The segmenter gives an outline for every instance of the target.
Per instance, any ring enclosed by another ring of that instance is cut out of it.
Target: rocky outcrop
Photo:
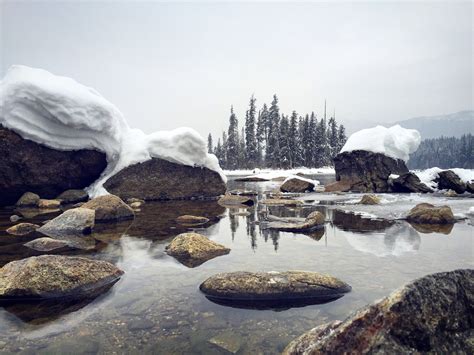
[[[442,171],[438,173],[438,177],[435,181],[438,183],[438,187],[440,190],[449,189],[453,190],[460,195],[466,191],[466,184],[461,180],[457,174],[450,170],[445,170],[447,171]]]
[[[350,190],[361,192],[389,192],[389,187],[388,179],[391,174],[395,174],[399,175],[409,173],[404,161],[391,158],[383,154],[370,152],[361,150],[354,150],[356,151],[339,153],[334,159],[335,168],[337,181],[341,181],[350,186]]]
[[[205,217],[201,216],[185,215],[181,215],[183,216],[179,216],[176,220],[179,224],[188,225],[201,225],[206,223],[209,222],[209,219]]]
[[[467,354],[473,353],[472,332],[474,325],[473,301],[474,297],[474,270],[455,270],[426,276],[411,283],[396,291],[386,298],[370,306],[363,308],[342,322],[336,321],[313,329],[288,345],[283,354],[287,355],[306,354],[404,354],[411,353]]]
[[[113,195],[105,195],[93,199],[87,202],[80,207],[83,208],[90,209],[95,211],[95,221],[100,222],[110,222],[124,220],[129,219],[133,219],[135,215],[131,207],[129,206],[118,197]]]
[[[90,234],[94,225],[95,217],[95,210],[80,207],[78,208],[68,210],[39,228],[38,232],[51,237],[66,236],[80,236],[86,234]]]
[[[255,203],[253,199],[249,197],[242,195],[234,195],[226,194],[219,198],[218,203],[223,206],[238,206],[240,205],[251,206]]]
[[[24,236],[32,233],[36,231],[40,226],[35,224],[29,223],[19,223],[19,224],[12,226],[5,231],[9,234],[19,236]]]
[[[24,192],[31,191],[45,198],[53,198],[67,189],[80,189],[88,186],[98,178],[106,167],[107,163],[105,154],[94,150],[59,151],[23,138],[19,135],[10,130],[0,126],[0,174],[0,189],[2,193],[0,197],[0,205],[10,205],[15,203]]]
[[[364,195],[359,202],[359,204],[368,205],[375,205],[380,204],[381,201],[379,197],[375,195],[371,194],[366,194],[368,195]]]
[[[392,179],[390,183],[392,192],[407,193],[429,193],[433,192],[433,190],[420,181],[419,177],[413,173],[409,172],[401,175],[398,178]]]
[[[167,253],[175,258],[183,264],[189,267],[195,267],[200,265],[209,260],[218,256],[224,255],[229,253],[230,249],[222,245],[212,241],[206,237],[196,233],[183,233],[174,238],[166,248]]]
[[[89,197],[87,193],[83,190],[74,189],[70,189],[63,192],[59,195],[55,199],[61,201],[61,204],[74,204],[87,201]]]
[[[420,203],[410,210],[406,218],[410,222],[421,224],[451,224],[456,222],[450,206],[435,206],[431,204],[427,203]]]
[[[280,187],[280,191],[285,192],[299,193],[303,193],[309,191],[313,191],[315,184],[310,182],[306,180],[295,178],[291,178],[284,182]]]
[[[116,195],[125,200],[132,197],[147,200],[173,200],[186,199],[213,198],[225,193],[226,185],[218,173],[207,168],[195,167],[178,164],[157,158],[153,158],[144,162],[129,166],[120,171],[105,182],[104,187],[111,193]]]
[[[54,255],[43,255],[45,256],[32,257],[8,263],[0,271],[0,300],[42,299],[47,298],[70,297],[90,296],[96,291],[117,281],[122,276],[123,272],[111,263],[79,257],[74,257]]]
[[[299,233],[309,232],[322,227],[325,222],[325,218],[323,214],[318,211],[313,211],[303,220],[289,220],[285,221],[282,217],[279,221],[273,221],[268,224],[268,228],[286,232],[295,232],[293,233],[301,232]]]
[[[40,199],[40,196],[31,192],[25,192],[18,200],[15,205],[18,207],[37,207]]]

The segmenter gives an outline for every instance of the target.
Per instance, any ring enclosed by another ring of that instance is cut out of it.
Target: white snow
[[[425,184],[436,191],[438,188],[437,184],[434,180],[438,178],[439,172],[447,170],[451,170],[452,171],[459,176],[462,181],[467,182],[474,180],[474,169],[453,168],[451,169],[443,169],[435,167],[423,170],[414,170],[413,172],[417,175],[421,182]]]
[[[471,206],[468,211],[468,215],[469,215],[473,216],[474,214],[474,206]]]
[[[25,138],[58,150],[95,149],[106,153],[108,166],[99,180],[89,187],[88,192],[92,197],[107,193],[102,186],[103,182],[122,169],[130,165],[148,160],[154,157],[185,165],[206,167],[217,172],[226,180],[215,156],[207,153],[206,142],[196,131],[190,128],[181,128],[171,131],[159,131],[148,135],[138,129],[131,128],[122,114],[115,106],[93,89],[83,85],[70,78],[54,75],[44,70],[14,64],[7,72],[0,84],[0,124],[16,132]]]
[[[306,175],[315,175],[319,174],[324,175],[332,175],[336,173],[333,167],[323,167],[321,168],[298,168],[285,170],[275,169],[264,169],[242,170],[224,170],[224,174],[228,176],[239,176],[243,175],[246,177],[255,177],[269,180],[278,179],[288,178],[289,176],[293,176],[299,173]]]
[[[284,183],[291,179],[295,179],[307,182],[312,184],[315,186],[319,185],[321,183],[317,180],[315,180],[302,177],[298,175],[291,175],[287,177],[283,182]]]
[[[356,150],[364,150],[376,153],[381,153],[393,158],[408,161],[409,155],[417,150],[421,140],[420,133],[416,130],[403,128],[400,125],[396,125],[389,128],[382,126],[378,126],[371,128],[361,130],[351,135],[342,149],[341,152],[348,152]]]

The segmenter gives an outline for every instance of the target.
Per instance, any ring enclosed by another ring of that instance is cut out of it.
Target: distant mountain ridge
[[[405,128],[417,129],[420,132],[422,139],[437,138],[442,136],[449,137],[460,137],[464,134],[468,134],[469,133],[474,134],[474,111],[470,110],[466,110],[450,114],[431,116],[416,117],[396,122],[393,124],[399,124]]]

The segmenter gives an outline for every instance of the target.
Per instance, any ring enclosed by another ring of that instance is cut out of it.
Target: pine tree
[[[301,166],[302,162],[301,147],[301,142],[298,135],[298,116],[296,112],[297,111],[293,111],[290,120],[289,132],[288,134],[289,138],[290,160],[290,167],[292,168],[296,167]]]
[[[242,127],[241,133],[239,139],[238,161],[238,168],[249,168],[249,165],[246,158],[246,151],[245,132],[244,127]]]
[[[279,127],[279,134],[280,150],[279,163],[280,167],[288,169],[292,166],[291,147],[289,131],[290,130],[288,118],[282,114]]]
[[[240,145],[239,138],[238,125],[238,121],[233,109],[231,106],[231,114],[229,120],[229,124],[227,142],[227,148],[226,152],[227,162],[227,169],[234,170],[238,168],[239,158],[239,151]]]
[[[339,126],[338,133],[338,143],[337,154],[339,153],[345,144],[347,140],[347,137],[345,133],[345,128],[342,124]]]
[[[310,115],[306,114],[304,119],[301,120],[302,125],[302,129],[300,131],[301,140],[302,144],[303,160],[303,166],[307,167],[311,167],[312,157],[312,144],[313,138],[312,133],[310,129],[310,121],[309,116]]]
[[[328,127],[328,140],[330,155],[331,160],[336,156],[339,151],[338,146],[339,148],[339,140],[338,129],[336,121],[334,117],[329,118]]]
[[[223,169],[228,169],[227,158],[227,153],[228,147],[227,136],[225,132],[226,131],[223,131],[222,136],[222,163],[221,167],[225,168]]]
[[[280,119],[278,103],[278,99],[275,94],[268,113],[267,121],[268,133],[268,139],[266,149],[266,161],[268,167],[277,168],[279,165],[280,148],[279,141],[279,119]]]
[[[247,167],[252,169],[256,167],[259,162],[259,157],[258,144],[256,134],[255,119],[256,109],[255,104],[256,100],[252,94],[250,101],[249,108],[246,113],[245,131],[246,159],[246,163]]]
[[[208,152],[209,154],[213,154],[214,152],[213,146],[213,142],[211,133],[209,133],[208,138],[207,146],[208,148]]]

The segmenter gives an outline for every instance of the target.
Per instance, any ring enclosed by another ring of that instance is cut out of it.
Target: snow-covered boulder
[[[315,180],[308,179],[304,177],[297,175],[291,175],[285,179],[283,183],[280,187],[280,191],[284,192],[303,193],[309,191],[313,191],[315,186],[319,185],[319,181]]]
[[[49,196],[40,193],[41,197],[54,197],[67,189],[85,187],[91,197],[107,194],[103,184],[126,167],[135,166],[134,173],[140,174],[139,168],[153,169],[164,164],[140,164],[154,159],[190,167],[185,173],[200,176],[196,172],[202,169],[210,170],[218,177],[220,187],[224,184],[225,178],[215,156],[207,153],[206,142],[197,132],[189,128],[182,128],[171,131],[160,131],[148,135],[141,131],[130,127],[121,112],[96,91],[69,78],[54,75],[44,70],[15,65],[10,68],[0,84],[0,124],[8,133],[16,132],[17,142],[26,141],[35,144],[31,149],[48,149],[39,156],[31,155],[32,165],[17,166],[22,160],[22,155],[2,162],[9,171],[19,170],[27,176],[33,173],[39,163],[53,167],[63,164],[61,168],[67,172],[70,162],[62,155],[75,157],[80,152],[85,151],[90,152],[84,157],[80,157],[80,163],[93,165],[76,165],[73,170],[78,173],[88,174],[86,178],[81,176],[80,184],[73,184],[74,177],[67,173],[59,174],[58,180],[70,185],[60,189],[45,190]],[[173,188],[182,188],[187,184],[194,184],[196,179],[176,179]],[[141,179],[142,192],[150,189],[156,182],[146,180],[147,176]],[[25,148],[16,146],[5,140],[7,146],[2,149],[10,152],[17,148],[21,153]],[[0,183],[6,184],[13,180],[18,176],[0,175]],[[49,151],[54,157],[43,162],[40,158]],[[52,176],[46,176],[45,181],[55,181]],[[25,184],[33,184],[35,179],[30,179]],[[139,194],[131,197],[143,198]],[[194,196],[177,196],[185,198]],[[38,191],[30,188],[34,192]]]
[[[350,190],[364,192],[388,192],[390,187],[388,181],[390,174],[402,175],[408,172],[406,165],[410,153],[415,152],[421,141],[420,135],[418,131],[404,128],[398,125],[388,128],[380,126],[369,129],[365,129],[357,132],[351,135],[339,154],[334,159],[337,181],[344,181],[347,185],[351,185]]]

